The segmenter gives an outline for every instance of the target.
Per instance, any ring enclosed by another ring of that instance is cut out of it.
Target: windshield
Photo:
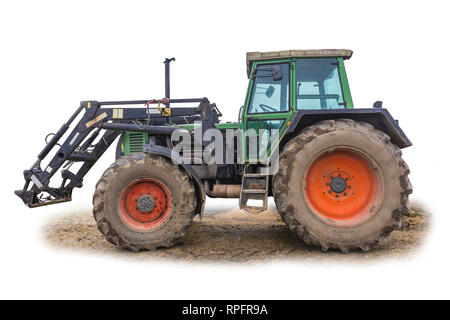
[[[338,68],[338,62],[336,58],[306,58],[297,60],[296,69],[296,85],[297,109],[334,109],[345,108]]]
[[[280,63],[278,64],[260,64],[256,67],[254,75],[254,81],[250,104],[248,109],[248,113],[284,112],[289,111],[289,63]]]

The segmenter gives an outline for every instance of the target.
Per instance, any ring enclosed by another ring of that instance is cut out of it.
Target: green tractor
[[[93,213],[99,229],[108,241],[122,248],[135,251],[172,246],[182,238],[195,215],[203,215],[206,195],[213,198],[239,198],[240,208],[251,213],[266,211],[268,197],[273,196],[279,213],[290,230],[305,242],[319,247],[324,251],[333,248],[346,252],[353,249],[368,250],[401,225],[403,215],[408,212],[408,197],[412,190],[408,177],[409,170],[400,150],[412,144],[380,101],[375,102],[372,108],[354,109],[344,62],[352,56],[352,51],[330,49],[247,53],[247,74],[249,82],[244,104],[235,123],[221,123],[219,119],[222,115],[216,105],[206,98],[170,99],[170,64],[174,59],[166,59],[165,98],[130,101],[82,101],[78,109],[45,146],[30,169],[24,171],[25,186],[15,193],[30,207],[70,201],[73,188],[82,186],[83,178],[105,151],[117,138],[116,160],[99,179],[93,199]],[[50,187],[50,180],[57,171],[61,172],[61,185]],[[68,133],[71,123],[79,118],[78,124]],[[190,107],[171,107],[176,104],[195,104]],[[45,159],[52,150],[54,154],[44,165]],[[78,163],[78,170],[71,168]]]

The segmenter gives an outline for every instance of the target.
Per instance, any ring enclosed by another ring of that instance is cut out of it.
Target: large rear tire
[[[365,251],[369,250],[393,230],[401,225],[402,215],[408,212],[408,197],[412,190],[408,177],[409,169],[402,158],[400,149],[390,142],[390,137],[366,123],[345,119],[323,121],[307,128],[287,143],[280,156],[279,170],[273,178],[273,192],[277,208],[283,220],[293,232],[306,242],[321,247],[324,251],[334,247],[344,252],[359,248]]]
[[[143,249],[150,250],[162,247],[171,247],[182,237],[193,219],[196,200],[194,187],[192,182],[184,170],[163,157],[141,153],[133,153],[132,155],[123,157],[114,162],[104,173],[97,184],[93,199],[93,213],[99,229],[105,236],[108,241],[120,248],[138,251]]]

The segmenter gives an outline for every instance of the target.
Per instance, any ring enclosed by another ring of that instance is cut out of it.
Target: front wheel
[[[108,241],[121,248],[137,251],[144,249],[153,249],[172,246],[182,237],[193,219],[196,200],[194,186],[186,172],[181,168],[163,157],[141,153],[134,153],[131,155],[120,158],[107,169],[97,183],[93,199],[94,208],[93,213],[99,229],[105,236]]]
[[[276,204],[284,222],[305,242],[319,246],[324,250],[331,248],[337,248],[344,252],[357,248],[367,251],[395,228],[401,225],[402,215],[408,211],[408,196],[412,191],[408,177],[409,169],[401,157],[401,150],[391,143],[389,137],[366,123],[349,120],[328,120],[304,129],[300,134],[288,142],[280,156],[279,170],[273,179],[273,192]]]

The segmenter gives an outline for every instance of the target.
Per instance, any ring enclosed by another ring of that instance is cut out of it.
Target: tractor
[[[345,253],[351,250],[369,250],[402,224],[402,218],[408,211],[408,198],[413,189],[408,178],[409,168],[403,159],[401,149],[413,145],[380,100],[370,108],[354,108],[344,62],[352,57],[352,50],[326,49],[322,50],[293,50],[270,52],[250,52],[246,55],[248,86],[244,104],[240,109],[237,122],[220,122],[220,109],[206,98],[171,99],[170,94],[170,65],[174,58],[165,59],[165,98],[129,101],[82,101],[76,111],[56,133],[49,135],[45,146],[30,169],[24,171],[25,186],[14,193],[30,208],[72,200],[72,189],[83,187],[83,178],[111,145],[116,145],[116,160],[100,177],[93,198],[93,214],[99,229],[108,241],[120,248],[134,251],[149,250],[172,246],[181,240],[196,215],[203,216],[206,196],[213,198],[239,198],[239,207],[253,215],[268,209],[268,197],[273,197],[279,214],[290,230],[302,240],[323,250],[336,249]],[[50,181],[57,171],[61,173],[60,183],[50,187]],[[220,143],[221,135],[231,139]]]

